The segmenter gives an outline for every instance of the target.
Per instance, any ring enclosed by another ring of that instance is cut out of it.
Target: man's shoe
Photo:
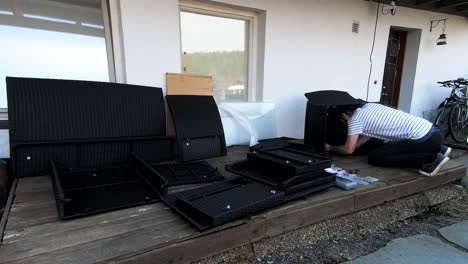
[[[423,165],[423,168],[418,172],[426,176],[435,176],[440,170],[450,159],[440,153],[438,153],[436,158],[434,162],[426,164]]]
[[[450,147],[443,145],[441,145],[439,153],[440,153],[446,157],[450,157],[449,156],[452,150]]]

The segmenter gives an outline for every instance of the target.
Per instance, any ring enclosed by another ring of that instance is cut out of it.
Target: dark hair
[[[362,106],[361,104],[356,104],[358,105],[348,105],[340,106],[339,108],[339,112],[341,113],[345,113],[351,115],[355,112],[356,109]]]

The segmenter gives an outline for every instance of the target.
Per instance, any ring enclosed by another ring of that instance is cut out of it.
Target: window
[[[255,41],[253,36],[255,13],[214,5],[182,1],[180,14],[182,61],[182,71],[186,73],[213,76],[214,96],[217,102],[229,101],[233,102],[238,101],[242,102],[255,100],[253,91],[254,83],[254,73],[253,60],[255,56],[253,46]]]
[[[32,0],[5,0],[0,4],[0,49],[2,61],[0,65],[0,109],[7,109],[6,88],[5,78],[8,76],[86,80],[101,81],[109,81],[109,66],[106,46],[103,17],[101,6],[101,0],[80,1],[76,0],[71,1],[51,0],[36,1]]]

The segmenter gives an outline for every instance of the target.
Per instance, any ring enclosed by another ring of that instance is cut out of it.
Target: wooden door
[[[381,95],[380,102],[385,105],[391,106],[397,108],[398,106],[400,93],[402,74],[404,65],[403,65],[405,53],[407,36],[407,32],[403,31],[399,31],[391,29],[390,31],[387,51]]]

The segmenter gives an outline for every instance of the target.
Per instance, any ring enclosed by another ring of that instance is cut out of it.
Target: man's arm
[[[354,152],[356,148],[360,146],[370,139],[367,137],[361,137],[357,134],[355,135],[349,135],[347,138],[345,145],[341,146],[334,146],[326,145],[324,150],[336,152],[343,154],[350,155]]]
[[[361,135],[360,135],[358,140],[357,143],[356,149],[357,148],[361,146],[366,143],[366,142],[370,140],[370,137],[365,136]]]

